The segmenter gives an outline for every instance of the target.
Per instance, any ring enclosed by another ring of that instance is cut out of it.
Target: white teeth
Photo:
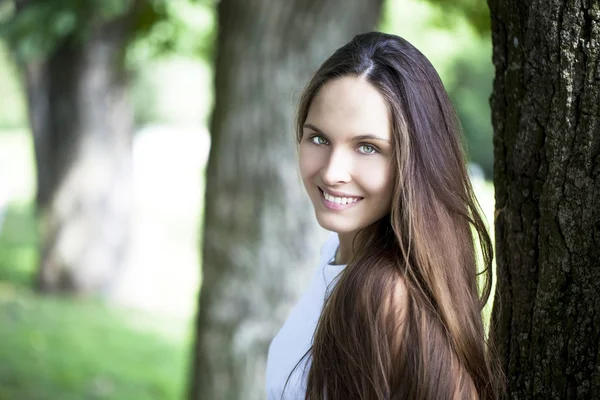
[[[326,200],[339,204],[343,205],[353,203],[359,200],[358,198],[354,198],[336,197],[332,196],[327,193],[323,191],[324,196]]]

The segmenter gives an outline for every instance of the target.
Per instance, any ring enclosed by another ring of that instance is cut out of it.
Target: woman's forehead
[[[389,111],[385,100],[376,88],[363,78],[351,77],[342,77],[328,82],[317,92],[311,104],[307,118],[306,123],[316,126],[327,134],[332,135],[340,133],[357,134],[375,134],[391,140]]]

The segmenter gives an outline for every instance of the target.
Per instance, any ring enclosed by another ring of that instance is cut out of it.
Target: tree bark
[[[379,18],[381,0],[317,1],[220,0],[218,8],[219,28],[215,80],[216,98],[211,127],[212,144],[208,163],[203,248],[203,274],[189,398],[194,399],[224,399],[265,400],[264,371],[268,345],[302,291],[316,265],[319,246],[325,232],[318,227],[308,198],[303,192],[296,161],[293,127],[293,116],[299,95],[310,75],[327,56],[358,33],[373,29]]]
[[[496,201],[497,295],[493,313],[496,325],[495,334],[508,383],[510,397],[516,399],[600,399],[600,173],[600,6],[597,0],[568,1],[564,0],[488,0],[492,16],[493,57],[496,75],[491,101],[494,130],[494,176]]]
[[[30,123],[34,138],[37,173],[37,203],[41,226],[40,262],[37,284],[39,290],[46,292],[100,293],[109,285],[114,274],[123,261],[128,245],[132,203],[131,172],[132,113],[126,93],[127,82],[123,63],[124,49],[130,34],[131,20],[124,17],[108,23],[92,25],[85,39],[80,35],[66,37],[53,52],[42,59],[30,61],[23,65],[27,91]]]

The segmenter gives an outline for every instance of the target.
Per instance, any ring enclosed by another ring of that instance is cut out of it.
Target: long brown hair
[[[306,399],[344,400],[349,399],[499,399],[503,390],[500,369],[486,338],[481,312],[491,293],[493,248],[465,167],[460,125],[438,74],[424,55],[404,39],[394,35],[373,32],[356,36],[324,62],[305,88],[299,105],[296,130],[298,143],[313,97],[326,82],[344,76],[355,76],[365,79],[377,89],[387,102],[391,119],[396,177],[392,207],[387,216],[358,232],[353,243],[354,256],[340,275],[325,304],[309,351],[310,369],[308,373]],[[481,250],[484,268],[477,272],[477,241]]]

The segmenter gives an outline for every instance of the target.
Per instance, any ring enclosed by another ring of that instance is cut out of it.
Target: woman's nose
[[[351,161],[349,156],[340,151],[332,150],[328,160],[321,172],[323,182],[327,185],[335,185],[341,183],[346,183],[350,181],[351,177]]]

